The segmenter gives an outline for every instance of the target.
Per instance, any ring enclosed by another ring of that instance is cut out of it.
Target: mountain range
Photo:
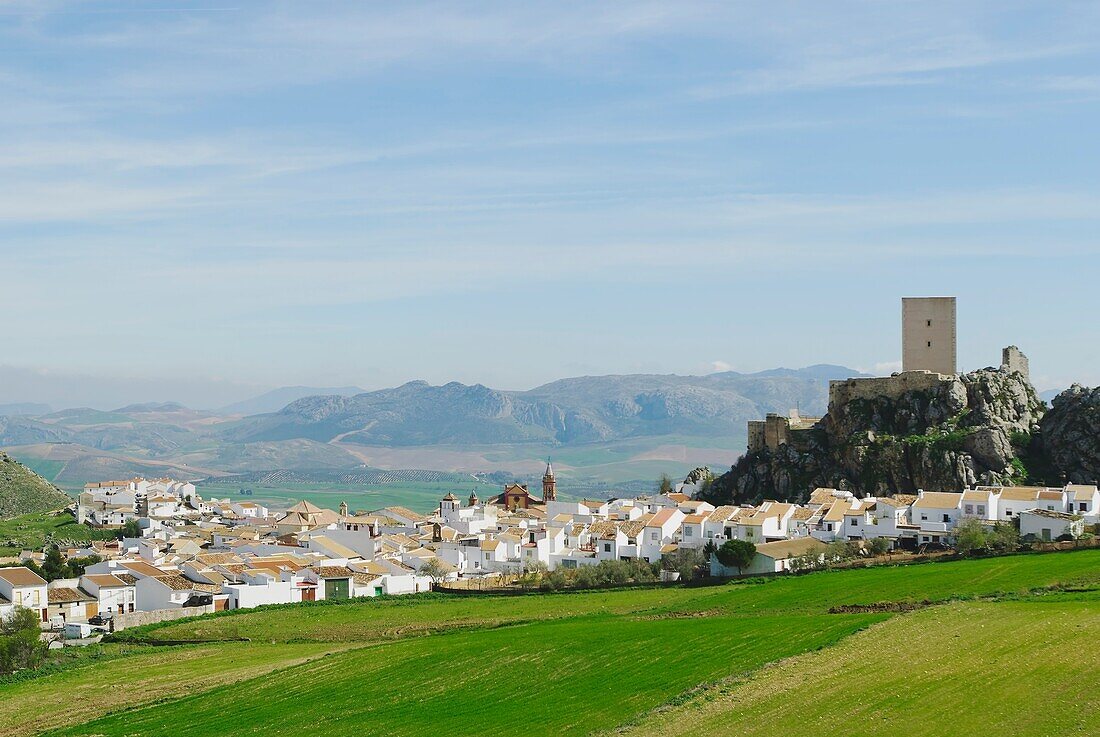
[[[562,379],[527,391],[505,391],[454,382],[437,387],[418,380],[394,388],[363,392],[347,386],[317,394],[305,387],[288,387],[214,412],[194,410],[172,402],[129,405],[110,411],[76,408],[34,416],[0,416],[0,446],[13,447],[48,464],[64,465],[65,470],[50,478],[73,483],[93,477],[85,475],[140,466],[146,472],[150,465],[185,475],[288,469],[355,468],[364,464],[361,448],[501,447],[578,448],[633,440],[640,450],[676,439],[678,443],[692,445],[683,438],[705,439],[711,448],[715,438],[729,440],[722,447],[742,447],[746,420],[796,407],[806,414],[822,414],[826,408],[828,380],[860,375],[841,366],[819,365],[796,370],[780,369],[749,374],[725,372],[701,376],[655,375],[618,375]]]

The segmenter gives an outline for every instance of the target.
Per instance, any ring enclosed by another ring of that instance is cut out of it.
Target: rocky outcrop
[[[1072,483],[1097,483],[1100,479],[1100,387],[1092,389],[1075,384],[1052,400],[1052,408],[1043,418],[1041,424],[1042,445],[1051,464],[1059,476]]]
[[[892,380],[874,380],[865,384],[851,382],[835,391],[827,413],[812,429],[793,433],[790,442],[773,450],[765,449],[745,455],[704,493],[714,502],[756,503],[765,498],[802,502],[815,486],[846,488],[863,494],[912,493],[918,490],[956,490],[974,484],[1018,484],[1030,480],[1027,464],[1045,407],[1025,377],[1017,372],[988,369],[961,375],[939,377],[908,374]]]

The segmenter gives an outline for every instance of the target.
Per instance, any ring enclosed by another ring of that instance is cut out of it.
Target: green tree
[[[0,673],[8,674],[21,669],[37,669],[45,659],[48,646],[40,637],[39,618],[33,611],[17,606],[13,613],[6,619],[0,621]]]
[[[1016,551],[1020,544],[1018,531],[1014,525],[1001,522],[997,522],[987,536],[987,546],[991,552],[998,555],[1002,555]]]
[[[673,492],[674,486],[670,477],[666,474],[662,474],[658,482],[658,493],[667,495]]]
[[[57,545],[51,545],[46,550],[44,561],[41,567],[43,577],[48,581],[53,581],[67,576],[68,570],[64,559]]]
[[[66,565],[67,569],[66,578],[78,578],[85,573],[86,568],[97,563],[101,562],[102,558],[96,554],[82,557],[70,557]]]
[[[868,549],[873,556],[881,556],[887,553],[890,548],[890,542],[885,538],[879,536],[868,541]]]
[[[689,581],[701,577],[707,563],[707,559],[702,550],[682,547],[671,553],[662,556],[661,566],[664,570],[680,572],[680,581]]]
[[[976,518],[967,518],[955,526],[954,534],[956,551],[962,556],[972,556],[986,549],[988,544],[986,527]]]
[[[119,539],[128,538],[138,538],[142,536],[141,527],[136,519],[131,519],[121,526],[117,533]]]
[[[724,566],[737,568],[739,575],[744,568],[750,565],[756,554],[756,546],[752,543],[744,540],[734,539],[726,541],[718,550],[716,556],[719,562]]]

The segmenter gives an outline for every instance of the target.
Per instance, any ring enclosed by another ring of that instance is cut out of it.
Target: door
[[[228,599],[215,599],[213,603],[214,605],[214,611],[223,611],[228,609]]]
[[[98,603],[93,602],[85,605],[86,613],[86,618],[92,618],[98,614]]]
[[[349,579],[330,579],[325,581],[325,599],[346,599],[350,598],[350,592]]]
[[[302,590],[302,601],[316,601],[316,592],[315,588],[311,587]]]

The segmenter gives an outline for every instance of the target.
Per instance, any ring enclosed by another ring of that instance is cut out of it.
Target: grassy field
[[[981,595],[1016,594],[1065,582],[1100,588],[1100,549],[1055,554],[1033,555],[898,567],[882,567],[771,579],[761,583],[740,583],[714,587],[617,590],[498,598],[401,597],[383,600],[360,600],[337,605],[320,604],[265,610],[240,611],[189,621],[159,625],[148,630],[126,631],[132,635],[170,641],[233,639],[245,636],[264,641],[374,641],[453,628],[534,621],[586,615],[648,616],[727,615],[825,614],[834,605],[969,598]]]
[[[835,572],[700,588],[664,588],[490,598],[451,598],[435,595],[247,611],[126,631],[144,639],[226,641],[183,646],[137,647],[135,654],[0,688],[0,724],[19,724],[23,735],[54,726],[64,735],[285,734],[371,735],[468,734],[592,734],[627,728],[640,734],[839,733],[971,734],[996,724],[995,734],[1095,733],[1100,696],[1094,688],[1100,650],[1094,634],[1100,622],[1100,550]],[[954,602],[906,613],[829,614],[832,606],[901,601]]]
[[[239,685],[217,689],[167,705],[107,717],[65,734],[157,734],[185,722],[189,736],[226,734],[225,714],[233,713],[234,724],[263,733],[387,734],[391,735],[466,734],[479,717],[498,734],[582,735],[613,726],[705,681],[756,668],[776,659],[830,644],[873,621],[876,615],[834,617],[825,622],[811,617],[773,617],[646,620],[597,617],[408,640],[355,651]]]
[[[35,513],[0,521],[0,558],[18,555],[22,549],[41,550],[48,536],[56,540],[67,540],[77,542],[114,538],[114,533],[110,531],[98,530],[77,523],[71,515],[63,514],[56,516],[49,513]]]
[[[890,620],[828,650],[800,656],[721,689],[714,689],[688,704],[653,715],[625,734],[658,737],[730,734],[764,737],[789,735],[792,721],[809,734],[866,735],[887,727],[891,734],[934,737],[942,735],[1039,735],[1100,734],[1100,696],[1097,692],[1100,656],[1095,633],[1100,630],[1100,598],[1089,602],[968,603],[932,608]]]
[[[102,663],[90,662],[84,666],[20,683],[0,685],[0,723],[4,737],[21,737],[40,733],[48,729],[102,716],[113,710],[186,695],[191,692],[256,677],[276,669],[291,666],[336,650],[334,646],[306,645],[271,645],[235,643],[218,645],[164,648],[127,657],[114,658]]]

